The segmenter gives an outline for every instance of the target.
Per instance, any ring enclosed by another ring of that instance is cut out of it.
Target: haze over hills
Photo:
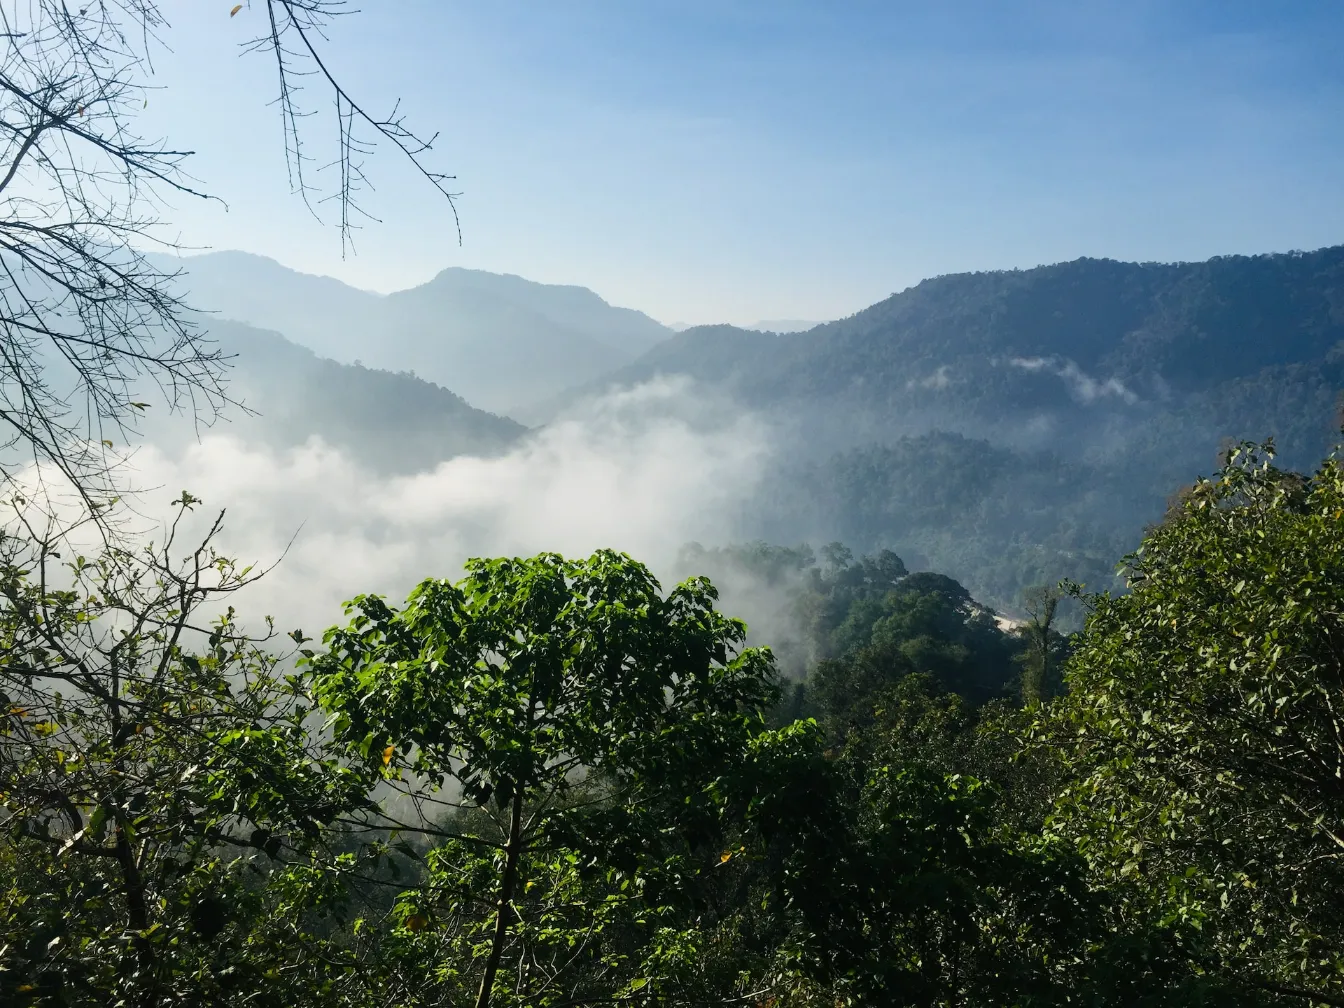
[[[1309,253],[1221,258],[1202,263],[1138,264],[1089,259],[1026,270],[933,278],[842,320],[791,333],[702,325],[676,334],[637,313],[612,308],[589,291],[453,269],[425,285],[385,297],[295,273],[259,257],[231,253],[191,260],[198,296],[336,358],[366,363],[341,365],[248,326],[215,322],[215,333],[240,352],[238,386],[261,417],[235,423],[241,436],[282,448],[317,433],[375,472],[423,471],[454,455],[507,452],[526,429],[473,407],[517,396],[514,415],[531,423],[565,416],[584,400],[662,380],[664,390],[637,409],[646,433],[664,422],[720,430],[744,416],[768,429],[770,450],[760,473],[742,477],[745,497],[715,526],[738,538],[786,542],[842,540],[858,550],[893,549],[913,564],[951,573],[987,602],[1011,610],[1023,586],[1070,576],[1100,587],[1174,489],[1213,467],[1218,447],[1229,439],[1277,437],[1289,465],[1308,466],[1334,443],[1334,395],[1344,384],[1344,246]],[[591,456],[626,457],[622,419],[589,446]]]
[[[640,312],[611,306],[586,288],[535,283],[518,277],[457,268],[446,269],[427,283],[385,296],[355,289],[330,278],[301,274],[265,257],[239,252],[221,252],[181,259],[160,258],[162,265],[184,271],[181,288],[195,306],[224,318],[276,331],[322,356],[347,363],[359,361],[373,368],[411,372],[464,396],[471,404],[496,412],[510,412],[629,362],[672,332]]]
[[[786,333],[793,333],[806,331],[825,323],[813,320],[781,319],[774,320],[761,320],[744,327],[746,329],[765,332]]]
[[[1023,585],[1069,576],[1104,587],[1116,560],[1135,545],[1142,525],[1159,517],[1170,493],[1215,466],[1218,449],[1230,440],[1276,438],[1287,465],[1310,466],[1338,439],[1334,399],[1344,384],[1344,246],[1307,253],[1219,258],[1202,263],[1140,264],[1088,259],[1027,270],[943,276],[926,281],[854,315],[801,333],[776,335],[726,326],[691,327],[587,388],[586,395],[670,375],[687,375],[701,388],[769,419],[782,446],[740,532],[774,542],[842,540],[859,549],[891,548],[920,565],[952,573],[988,602],[1011,609]],[[584,394],[574,391],[554,404],[557,411]]]
[[[777,320],[761,320],[742,327],[747,330],[763,332],[789,333],[806,331],[824,323],[817,321],[790,319],[779,319]],[[680,332],[697,327],[691,323],[679,322],[667,323],[667,328],[675,332]]]
[[[209,432],[230,435],[245,443],[284,451],[316,438],[374,475],[419,473],[458,455],[494,456],[512,446],[527,430],[513,420],[475,409],[454,393],[412,375],[341,363],[323,358],[275,333],[232,321],[218,320],[211,323],[211,336],[232,359],[228,375],[229,394],[250,411],[230,410]],[[197,432],[152,410],[141,428],[146,439],[164,449],[181,449]]]
[[[1201,263],[1139,264],[1087,259],[1028,270],[946,276],[928,280],[851,316],[801,333],[773,336],[726,326],[696,327],[682,332],[606,378],[611,383],[634,383],[661,374],[685,374],[731,393],[748,407],[803,416],[813,445],[842,446],[933,429],[951,430],[1029,449],[1051,448],[1075,457],[1106,458],[1133,440],[1136,430],[1177,412],[1196,425],[1183,440],[1201,439],[1199,453],[1222,437],[1239,435],[1237,416],[1276,428],[1261,432],[1329,437],[1329,417],[1305,422],[1301,411],[1310,373],[1331,383],[1344,334],[1344,246],[1308,253],[1220,258]],[[1248,381],[1275,392],[1259,410],[1244,392]],[[1232,411],[1221,405],[1233,394],[1239,403]]]

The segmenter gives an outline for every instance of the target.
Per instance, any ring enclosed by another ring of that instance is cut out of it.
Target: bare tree
[[[230,401],[223,379],[227,361],[173,290],[174,275],[154,266],[145,251],[173,246],[158,235],[166,196],[212,197],[184,170],[189,152],[137,134],[136,119],[153,79],[151,56],[170,27],[157,0],[0,0],[0,419],[8,430],[0,445],[0,479],[35,459],[58,472],[93,506],[115,490],[116,449],[147,406],[135,389],[157,386],[166,405],[208,425]],[[393,145],[451,205],[450,178],[429,168],[425,160],[435,137],[421,138],[407,127],[395,106],[388,116],[371,115],[340,83],[321,54],[330,20],[349,11],[344,0],[260,0],[245,11],[265,14],[265,29],[244,49],[273,58],[278,74],[278,100],[292,187],[315,210],[334,202],[343,248],[363,213],[357,198],[368,187],[363,158],[381,141]],[[331,118],[338,139],[334,161],[313,165],[303,144],[309,117],[322,115]],[[317,87],[330,104],[307,106],[305,89]]]

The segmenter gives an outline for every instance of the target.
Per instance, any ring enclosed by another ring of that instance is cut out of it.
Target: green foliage
[[[1048,967],[1053,956],[1069,949],[1068,927],[1078,924],[1084,891],[1065,851],[1022,838],[996,838],[984,785],[975,780],[916,766],[884,765],[862,774],[860,767],[842,769],[862,775],[853,780],[854,796],[828,828],[822,861],[791,864],[800,884],[787,888],[791,904],[812,936],[801,952],[804,962],[858,1004],[1028,1003],[1057,984]]]
[[[250,582],[252,573],[213,553],[209,540],[178,555],[175,523],[164,545],[134,551],[111,546],[91,559],[76,554],[71,541],[79,530],[33,526],[23,501],[8,501],[16,517],[0,540],[0,779],[7,839],[1,852],[0,987],[6,1004],[152,1004],[176,1002],[213,990],[251,999],[283,995],[267,977],[274,963],[257,964],[249,946],[250,908],[262,899],[247,876],[249,866],[317,855],[336,816],[364,804],[369,778],[333,760],[311,733],[310,703],[299,681],[283,672],[276,658],[237,625],[227,599]],[[185,493],[178,503],[183,514],[197,502]]]
[[[1189,962],[1250,989],[1318,991],[1306,999],[1338,1004],[1344,997],[1344,920],[1341,916],[1341,729],[1340,613],[1344,598],[1344,471],[1333,457],[1309,479],[1274,467],[1272,446],[1241,445],[1217,477],[1200,481],[1125,563],[1129,594],[1090,597],[1088,625],[1068,666],[1068,696],[1040,719],[1039,734],[1061,748],[1069,778],[1051,829],[1075,843],[1100,883],[1122,894],[1128,927],[1171,929]]]
[[[203,547],[60,556],[66,540],[15,525],[0,556],[0,772],[6,832],[0,843],[0,995],[15,1005],[525,1005],[960,1005],[1259,1008],[1344,1002],[1340,766],[1343,762],[1344,465],[1332,457],[1310,478],[1274,467],[1271,447],[1241,446],[1214,478],[1194,484],[1124,563],[1127,594],[1086,596],[1086,629],[1067,643],[1054,629],[1060,592],[1038,587],[1022,602],[1028,622],[1009,632],[952,577],[908,571],[892,552],[857,558],[837,543],[812,552],[755,545],[686,555],[763,584],[821,658],[783,702],[770,651],[746,646],[746,626],[719,613],[710,581],[693,577],[666,593],[645,567],[621,553],[470,561],[461,581],[425,580],[400,608],[360,595],[318,651],[299,630],[297,671],[241,631],[226,600],[253,576]]]
[[[838,541],[822,547],[820,564],[810,547],[786,548],[754,542],[712,550],[692,544],[682,550],[681,567],[706,570],[738,588],[733,594],[756,604],[757,615],[773,627],[793,625],[802,640],[788,642],[784,671],[797,679],[809,674],[817,710],[838,710],[836,704],[863,703],[866,690],[915,672],[932,674],[948,689],[979,703],[1002,693],[1018,675],[1012,662],[1024,643],[1000,629],[993,611],[977,603],[960,583],[943,575],[927,572],[909,573],[901,558],[887,549],[857,558]],[[867,685],[846,680],[858,675]],[[864,658],[850,660],[862,650]]]
[[[1083,966],[1086,954],[1105,924],[1105,904],[1088,891],[1076,856],[1065,844],[1013,827],[1002,819],[997,787],[957,770],[977,761],[977,718],[957,697],[938,693],[930,676],[909,676],[869,699],[876,705],[868,722],[838,739],[805,722],[769,735],[768,776],[788,786],[774,791],[752,811],[759,831],[757,862],[764,907],[774,919],[779,962],[757,974],[771,980],[774,991],[827,997],[824,1003],[913,1005],[1070,1003],[1113,1004]]]
[[[1028,618],[1017,630],[1026,647],[1016,658],[1021,667],[1020,694],[1024,705],[1038,703],[1063,691],[1060,670],[1068,651],[1068,643],[1055,629],[1058,605],[1062,597],[1061,589],[1047,586],[1036,586],[1024,592],[1021,605]]]
[[[872,626],[882,616],[882,604],[890,592],[898,588],[908,573],[904,563],[899,557],[887,550],[855,560],[850,550],[838,542],[822,547],[824,566],[808,568],[806,584],[808,591],[802,603],[803,617],[808,623],[813,645],[818,657],[833,656],[867,643],[866,637]]]
[[[746,628],[714,610],[716,592],[705,579],[687,581],[664,596],[648,569],[621,554],[604,550],[581,562],[546,553],[529,560],[472,560],[462,582],[425,581],[398,611],[376,597],[360,596],[349,607],[355,618],[325,635],[329,651],[312,661],[318,694],[336,738],[389,778],[405,773],[458,793],[468,807],[499,810],[495,830],[459,826],[465,847],[440,849],[430,861],[430,888],[479,895],[480,879],[493,872],[495,911],[483,920],[464,904],[434,911],[457,926],[482,963],[477,1004],[563,1001],[575,982],[569,974],[602,976],[611,963],[603,941],[610,913],[620,915],[637,895],[648,915],[684,895],[683,877],[712,862],[712,843],[731,790],[722,779],[736,771],[749,740],[763,729],[762,711],[777,700],[769,652],[741,647]],[[585,933],[584,956],[555,950]],[[494,817],[476,817],[476,826],[489,826]]]
[[[929,675],[943,689],[977,705],[1006,692],[1014,676],[1013,663],[1022,643],[999,627],[992,612],[976,604],[964,587],[949,577],[925,572],[905,575],[873,578],[847,585],[838,576],[829,592],[811,596],[815,631],[832,656],[819,662],[808,682],[809,694],[819,713],[834,723],[861,723],[872,709],[874,697],[911,674]],[[885,552],[877,562],[892,572],[900,560]],[[872,561],[866,560],[838,573],[862,572]],[[818,577],[815,583],[826,586],[826,578]]]

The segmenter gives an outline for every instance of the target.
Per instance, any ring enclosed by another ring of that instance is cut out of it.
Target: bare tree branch
[[[420,134],[409,127],[397,101],[386,115],[371,113],[345,88],[322,55],[321,44],[326,39],[325,30],[335,17],[354,13],[347,0],[264,0],[268,29],[246,45],[247,52],[263,52],[274,58],[278,75],[278,95],[291,188],[302,197],[316,217],[319,203],[336,203],[343,250],[350,251],[357,219],[377,220],[360,203],[359,194],[371,186],[362,161],[381,142],[390,143],[445,200],[451,208],[460,244],[461,231],[452,176],[433,169],[427,161],[440,134]],[[303,121],[317,113],[302,103],[305,79],[317,83],[330,103],[338,134],[335,160],[313,168],[304,143]],[[325,188],[315,181],[314,172],[335,168],[337,183]]]
[[[62,0],[0,0],[0,426],[0,479],[9,479],[36,459],[68,481],[91,509],[118,492],[119,447],[132,437],[150,397],[206,426],[234,403],[224,385],[228,361],[177,294],[176,271],[159,269],[147,253],[179,247],[160,235],[165,197],[213,198],[184,169],[191,152],[140,136],[134,129],[153,77],[152,55],[169,26],[158,0],[102,0],[74,8]],[[264,0],[268,28],[244,49],[274,58],[291,185],[310,208],[335,201],[343,251],[364,212],[357,197],[369,187],[362,160],[379,141],[389,143],[456,209],[449,176],[430,169],[424,159],[436,137],[421,138],[407,127],[396,106],[386,118],[369,114],[332,73],[322,54],[325,28],[334,16],[350,12],[343,0]],[[333,102],[338,151],[334,163],[313,169],[304,147],[304,121],[315,113],[299,104],[308,78],[321,84]],[[327,190],[314,184],[322,169],[334,167],[336,182]]]

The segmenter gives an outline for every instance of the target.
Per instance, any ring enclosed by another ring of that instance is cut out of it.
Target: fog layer
[[[730,538],[740,510],[755,490],[770,450],[768,431],[757,418],[713,405],[697,395],[686,380],[662,380],[603,396],[528,437],[502,457],[459,456],[412,476],[379,477],[318,438],[284,451],[216,433],[175,451],[147,445],[133,455],[143,513],[157,516],[183,488],[202,499],[200,521],[227,510],[221,549],[241,560],[263,564],[281,560],[242,604],[249,620],[272,614],[286,629],[298,625],[310,633],[338,619],[340,602],[360,592],[379,592],[398,598],[423,577],[458,577],[463,559],[479,555],[530,555],[547,549],[576,557],[606,546],[631,553],[665,577],[674,572],[677,549],[688,540],[719,542]]]

